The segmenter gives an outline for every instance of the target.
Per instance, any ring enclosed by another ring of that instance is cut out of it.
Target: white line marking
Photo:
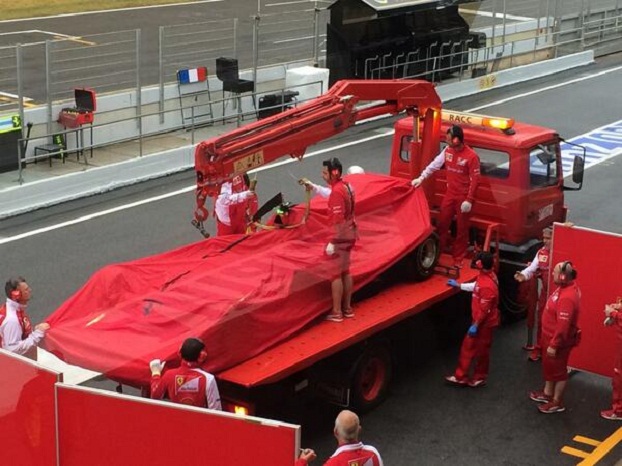
[[[82,216],[76,219],[45,227],[34,230],[10,237],[0,239],[0,245],[10,243],[22,239],[91,220],[106,215],[129,209],[135,207],[193,191],[196,187],[193,185],[173,192],[157,196],[128,204]],[[502,104],[509,101],[543,92],[590,79],[602,76],[612,72],[622,70],[622,66],[606,70],[595,74],[561,83],[503,99],[487,104],[467,110],[465,112],[475,112],[482,109]],[[312,152],[305,156],[307,158],[346,147],[356,145],[376,139],[393,135],[395,130],[391,129],[383,133],[336,146]],[[288,159],[264,167],[260,167],[252,172],[259,172],[290,163],[295,162],[297,159]]]
[[[273,41],[273,44],[279,44],[283,43],[292,42],[303,40],[313,39],[313,36],[304,36],[306,37],[301,37],[289,39],[279,40]],[[318,37],[325,37],[325,35],[321,35]]]
[[[503,14],[499,12],[494,13],[487,11],[475,10],[460,8],[459,10],[461,13],[472,14],[479,16],[487,17],[492,18],[492,17],[496,18],[503,19]],[[522,21],[532,21],[537,18],[524,17],[507,14],[506,13],[505,18],[509,20]]]
[[[18,100],[19,98],[19,96],[18,95],[0,91],[0,96],[6,97],[12,99]],[[28,102],[33,100],[32,98],[24,97],[23,100],[24,102]]]
[[[74,36],[61,33],[40,30],[35,30],[24,31],[5,33],[7,35],[21,34],[30,33],[34,33],[44,35],[52,36],[52,40],[56,39],[57,40],[65,39],[67,40],[79,42],[88,42],[83,40],[81,36]],[[21,43],[21,45],[26,45],[30,46],[35,45],[45,44],[48,39],[46,40],[37,41],[35,42]]]
[[[165,199],[190,192],[194,191],[197,186],[193,185],[172,192],[156,196],[138,201],[82,216],[75,219],[52,225],[34,230],[10,237],[0,238],[0,245],[5,244],[29,237],[92,220],[107,215]],[[305,159],[336,150],[366,142],[383,137],[387,136],[388,133],[381,133],[373,136],[312,152],[305,156]],[[299,160],[291,158],[249,171],[251,173],[259,172],[298,161]]]
[[[506,103],[510,101],[555,89],[579,82],[603,76],[612,72],[622,70],[622,65],[617,67],[579,78],[549,86],[539,89],[503,99],[477,107],[465,111],[468,112],[475,112],[482,109]]]
[[[147,9],[172,7],[187,6],[195,6],[202,3],[213,3],[222,2],[226,0],[203,0],[201,1],[188,2],[169,4],[145,6],[132,7],[108,10],[103,10],[80,12],[61,14],[53,16],[47,16],[26,18],[22,18],[0,21],[0,24],[6,23],[21,22],[39,20],[47,20],[59,18],[64,18],[78,16],[83,16],[93,14],[111,13]]]

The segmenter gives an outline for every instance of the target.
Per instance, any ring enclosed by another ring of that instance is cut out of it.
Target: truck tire
[[[437,264],[440,254],[440,247],[438,233],[433,233],[421,243],[409,257],[409,278],[415,281],[422,281],[431,276]]]
[[[354,409],[360,412],[365,412],[370,410],[377,406],[386,398],[391,380],[392,376],[392,364],[389,351],[386,346],[379,344],[367,349],[356,363],[351,384],[351,396],[350,403]]]
[[[524,293],[525,289],[520,287],[514,278],[514,274],[524,268],[515,263],[529,264],[543,244],[539,243],[530,248],[527,252],[518,257],[511,257],[511,262],[507,263],[501,262],[498,275],[500,295],[500,309],[503,323],[511,323],[525,318],[530,305],[534,305],[537,300],[537,286],[535,295]]]

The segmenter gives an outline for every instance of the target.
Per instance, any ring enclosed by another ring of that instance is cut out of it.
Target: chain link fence
[[[254,18],[254,30],[256,57],[255,65],[259,67],[280,64],[286,64],[312,60],[316,65],[319,61],[321,41],[325,39],[325,32],[328,19],[327,2],[314,1],[290,3],[270,3],[263,1],[260,10]]]
[[[215,72],[210,67],[218,57],[225,56],[237,57],[237,39],[238,19],[230,19],[229,20],[215,21],[159,27],[159,45],[160,86],[175,81],[177,71],[181,69],[194,68],[201,66],[208,66],[208,72]]]
[[[18,47],[2,47],[0,50],[0,61],[3,65],[0,68],[0,114],[14,110],[16,102],[20,93],[18,87],[19,82],[18,74],[19,70],[18,63]]]

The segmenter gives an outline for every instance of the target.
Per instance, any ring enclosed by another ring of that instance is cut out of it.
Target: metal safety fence
[[[19,47],[0,47],[0,62],[4,64],[0,69],[0,114],[14,110],[20,95],[19,84],[21,80],[19,76],[20,67],[18,57]]]
[[[219,57],[238,58],[241,70],[252,73],[253,81],[257,82],[258,71],[265,67],[308,62],[324,67],[326,58],[326,32],[330,11],[328,1],[289,1],[272,3],[260,0],[255,14],[246,28],[240,28],[238,18],[160,27],[156,36],[145,42],[142,31],[134,30],[78,37],[69,36],[0,48],[0,114],[18,111],[24,122],[24,106],[47,105],[47,136],[55,134],[53,110],[58,104],[72,99],[73,88],[87,87],[96,89],[99,95],[130,90],[133,96],[128,103],[129,115],[139,116],[149,111],[141,103],[142,90],[148,86],[159,86],[159,119],[174,105],[183,111],[182,99],[178,97],[178,103],[165,101],[165,86],[174,82],[179,69],[205,66],[210,76],[215,76],[215,60]],[[473,38],[451,42],[438,41],[425,48],[417,48],[406,53],[367,57],[359,65],[364,78],[422,78],[438,82],[449,79],[465,79],[483,76],[498,70],[589,49],[601,54],[622,50],[622,0],[523,0],[517,3],[506,0],[486,0],[481,2],[460,3],[460,13],[474,34],[480,33],[486,39],[476,44]],[[208,103],[226,103],[225,96],[218,87]],[[105,112],[99,112],[98,119],[106,119]]]

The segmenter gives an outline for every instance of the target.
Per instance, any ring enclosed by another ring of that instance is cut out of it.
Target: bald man
[[[342,410],[335,420],[334,435],[338,443],[338,447],[334,454],[324,463],[324,466],[350,466],[354,465],[363,466],[383,466],[383,462],[377,449],[371,446],[365,445],[360,441],[361,428],[358,416],[354,412],[347,410]],[[314,460],[316,456],[314,451],[310,449],[303,449],[295,465],[296,466],[305,466],[310,462]]]
[[[335,422],[334,433],[338,443],[338,448],[325,464],[325,466],[346,466],[357,463],[363,466],[384,466],[379,453],[374,447],[363,444],[360,440],[361,428],[358,416],[354,412],[347,410],[343,410],[338,415]]]

